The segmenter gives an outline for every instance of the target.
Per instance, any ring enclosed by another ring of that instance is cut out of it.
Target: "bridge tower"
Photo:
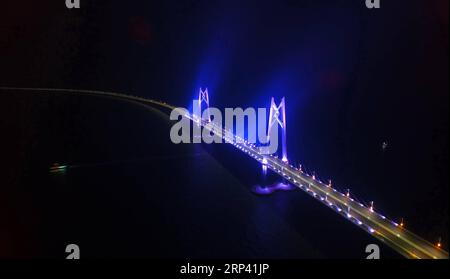
[[[206,108],[209,109],[209,99],[208,90],[206,87],[204,91],[203,91],[201,87],[199,90],[198,107],[199,111],[198,109],[200,115],[199,116],[200,120],[202,117],[202,105],[203,101],[206,105]],[[211,120],[209,110],[207,110],[208,116],[208,122],[212,121]]]
[[[287,156],[286,135],[286,121],[285,104],[285,100],[284,96],[281,100],[280,104],[277,106],[275,102],[273,97],[272,96],[271,102],[269,118],[269,124],[267,136],[267,139],[270,140],[271,130],[274,124],[275,125],[280,125],[280,126],[282,130],[282,161],[284,162],[288,162]]]

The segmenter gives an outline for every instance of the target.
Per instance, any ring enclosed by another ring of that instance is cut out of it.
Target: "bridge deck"
[[[207,129],[221,137],[227,142],[234,145],[238,149],[252,157],[262,164],[264,163],[269,168],[280,176],[316,199],[351,222],[386,244],[407,258],[418,259],[448,259],[448,253],[409,231],[399,226],[399,225],[342,193],[330,186],[312,177],[291,165],[274,156],[261,154],[259,148],[252,144],[248,143],[222,128],[195,119],[190,115],[184,115],[191,120],[200,124]],[[50,88],[22,88],[0,87],[0,90],[33,91],[57,92],[79,94],[87,94],[112,97],[160,106],[169,109],[175,109],[175,107],[164,102],[119,93],[90,90],[60,89]]]

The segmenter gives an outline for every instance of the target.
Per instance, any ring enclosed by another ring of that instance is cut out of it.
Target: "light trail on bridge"
[[[227,142],[269,168],[281,177],[285,179],[317,200],[371,235],[386,244],[405,257],[412,259],[448,259],[449,253],[407,230],[395,222],[378,213],[371,207],[366,206],[334,188],[330,184],[326,184],[321,181],[284,161],[275,156],[262,154],[257,146],[211,122],[200,120],[188,113],[183,116],[188,118],[192,121],[220,137]],[[109,97],[138,102],[149,105],[157,105],[172,110],[177,108],[164,102],[135,96],[112,92],[89,90],[64,89],[46,88],[26,88],[0,87],[0,90],[35,91],[36,92],[57,92],[79,94],[88,94]]]

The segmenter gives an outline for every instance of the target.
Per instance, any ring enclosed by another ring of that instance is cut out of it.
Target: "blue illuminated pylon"
[[[199,90],[198,106],[199,110],[198,110],[200,115],[199,116],[200,120],[202,116],[202,103],[204,102],[206,103],[208,118],[208,122],[212,121],[211,120],[209,109],[209,101],[208,90],[207,88],[203,91],[201,87]]]
[[[271,130],[273,125],[279,125],[282,129],[282,159],[283,163],[288,161],[287,157],[286,134],[286,123],[285,102],[285,98],[283,97],[279,105],[277,106],[275,102],[273,97],[272,96],[271,102],[269,118],[269,124],[267,136],[268,141],[270,140]]]

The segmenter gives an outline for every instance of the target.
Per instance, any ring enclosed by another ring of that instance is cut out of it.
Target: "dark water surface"
[[[14,127],[22,133],[33,133],[33,138],[22,146],[27,160],[20,170],[25,174],[18,183],[2,183],[2,214],[6,218],[1,231],[2,257],[64,257],[65,246],[73,242],[80,246],[83,257],[254,258],[276,258],[365,257],[364,247],[370,243],[378,243],[367,234],[299,190],[275,193],[269,196],[256,196],[250,189],[256,184],[278,181],[274,175],[263,178],[258,163],[229,145],[172,145],[169,136],[171,124],[165,112],[128,102],[92,96],[74,96],[47,94],[16,93],[15,98],[10,99],[8,108],[17,112],[19,127]],[[68,171],[60,174],[49,174],[49,167],[54,163],[69,165]],[[382,246],[382,255],[386,257],[396,256],[389,248]],[[26,117],[24,111],[31,111],[32,119]],[[17,140],[6,137],[6,144]],[[37,105],[26,107],[28,102]]]

